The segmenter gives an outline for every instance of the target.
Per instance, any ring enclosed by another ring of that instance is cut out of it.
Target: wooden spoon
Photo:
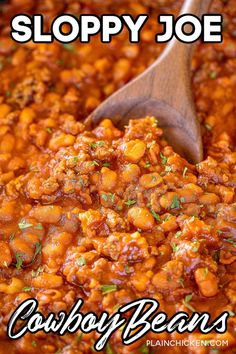
[[[200,129],[200,125],[197,119],[191,86],[191,72],[190,68],[192,55],[193,44],[185,44],[173,38],[156,62],[142,74],[112,95],[107,99],[87,118],[86,122],[88,126],[96,126],[103,118],[110,118],[118,128],[123,128],[131,118],[139,118],[147,116],[155,116],[158,120],[159,126],[163,128],[165,137],[177,152],[194,164],[201,161],[203,157],[202,141]],[[208,11],[211,0],[186,0],[182,9],[182,14],[190,13],[199,17],[203,14]]]

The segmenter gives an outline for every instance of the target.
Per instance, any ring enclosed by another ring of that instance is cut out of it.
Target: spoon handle
[[[196,17],[200,17],[204,14],[207,13],[212,2],[212,0],[186,0],[182,8],[181,13],[182,14],[192,14],[198,16]]]
[[[181,112],[186,108],[186,103],[187,99],[191,103],[193,100],[192,96],[190,68],[193,51],[196,43],[181,43],[178,39],[173,38],[161,55],[152,65],[148,70],[149,80],[151,75],[153,85],[151,91],[151,97],[164,101],[169,100],[166,102]],[[208,11],[213,0],[186,0],[181,11],[181,15],[188,14],[192,14],[198,17],[200,17]],[[183,113],[186,118],[190,115],[185,110]],[[194,112],[194,106],[192,102],[190,109]]]

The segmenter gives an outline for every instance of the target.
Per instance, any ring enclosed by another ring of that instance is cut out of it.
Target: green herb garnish
[[[207,123],[204,124],[204,125],[207,130],[210,131],[212,130],[212,126]]]
[[[35,252],[32,260],[32,264],[34,262],[37,256],[41,251],[42,249],[42,245],[41,244],[37,242],[36,244],[35,242]]]
[[[181,207],[179,202],[178,197],[179,196],[175,195],[172,200],[172,203],[170,207],[172,209],[180,209],[180,207]]]
[[[173,252],[177,252],[179,250],[179,246],[174,243],[172,245]]]
[[[167,173],[172,172],[172,166],[166,166],[165,168],[165,172],[169,172]]]
[[[91,166],[99,166],[99,163],[95,160],[90,162]]]
[[[21,290],[24,292],[30,292],[32,289],[32,287],[25,287]]]
[[[101,289],[103,295],[113,292],[117,291],[117,285],[113,284],[111,285],[101,285],[100,289]]]
[[[132,205],[136,204],[136,200],[133,200],[129,199],[129,200],[124,203],[124,204],[128,206],[132,206]]]
[[[24,254],[20,253],[16,253],[15,255],[16,259],[16,267],[18,270],[22,268],[23,262],[23,260]]]
[[[90,144],[91,148],[96,149],[97,147],[101,147],[105,145],[105,142],[103,141],[97,141],[99,142],[92,143]]]
[[[18,225],[19,229],[22,230],[26,229],[33,226],[33,224],[27,223],[26,220],[22,219],[24,220],[21,220],[20,224],[19,222]]]
[[[167,157],[162,154],[164,153],[160,153],[161,161],[164,166],[166,164],[168,159],[167,158]]]
[[[236,249],[236,240],[235,240],[231,238],[223,240],[233,245],[233,247],[235,247]]]
[[[66,62],[62,59],[58,60],[57,60],[56,64],[61,65],[63,66],[65,63]]]
[[[159,213],[158,215],[152,208],[151,211],[150,209],[151,213],[156,220],[160,222],[161,220],[160,215],[159,217]]]
[[[42,224],[38,223],[40,224],[35,225],[34,228],[36,230],[43,230],[43,228]]]
[[[81,340],[83,336],[83,333],[82,333],[76,337],[76,341],[78,344]]]
[[[208,267],[205,267],[204,270],[204,276],[206,277],[208,275],[209,271]]]
[[[217,78],[218,74],[216,71],[212,71],[209,73],[209,77],[213,80]]]
[[[42,267],[41,265],[36,271],[32,270],[31,275],[32,273],[32,278],[37,278],[35,277],[39,276],[40,273],[43,273],[44,269],[43,265]]]
[[[103,162],[103,167],[110,167],[110,163],[109,162],[105,162],[104,164]]]
[[[151,163],[148,161],[147,161],[144,166],[144,168],[150,168],[151,167]]]
[[[144,344],[137,350],[142,354],[149,354],[149,350],[146,344]]]
[[[182,236],[182,231],[177,231],[175,235],[176,238],[178,238]]]
[[[63,47],[67,50],[72,52],[76,49],[75,48],[71,43],[67,43],[63,44]]]
[[[192,301],[193,294],[188,294],[190,295],[186,295],[184,300],[183,301],[184,306],[189,309],[193,312],[195,312],[195,310],[191,304],[190,303],[191,299]]]
[[[186,176],[186,172],[187,174],[188,168],[186,166],[183,171],[183,174],[182,174],[185,179]]]
[[[107,193],[109,194],[103,193],[101,196],[102,199],[107,202],[107,201],[111,200],[114,204],[115,197],[115,193]]]
[[[113,354],[113,351],[109,343],[106,345],[105,351],[106,349],[106,354]]]
[[[81,256],[77,259],[76,260],[76,264],[79,266],[83,266],[87,264],[86,259],[82,256]]]
[[[9,237],[9,241],[12,241],[14,239],[15,235],[14,233],[11,233]]]

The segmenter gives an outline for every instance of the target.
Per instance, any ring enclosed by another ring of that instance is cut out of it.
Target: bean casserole
[[[68,311],[79,297],[85,300],[85,310],[114,312],[120,306],[136,299],[147,297],[158,299],[162,310],[171,315],[179,311],[207,311],[214,318],[224,311],[229,311],[228,329],[224,335],[213,333],[206,339],[228,339],[228,347],[168,347],[150,348],[145,345],[146,338],[128,347],[122,345],[119,331],[112,337],[104,352],[108,354],[169,353],[206,354],[236,352],[236,152],[235,148],[236,138],[236,0],[214,0],[211,12],[224,14],[224,40],[222,44],[199,44],[192,63],[193,87],[198,116],[201,123],[205,154],[204,161],[195,166],[188,163],[167,144],[158,125],[158,117],[145,117],[140,120],[132,119],[124,131],[117,130],[107,116],[93,131],[86,130],[83,121],[102,101],[150,65],[162,51],[164,46],[155,44],[153,39],[157,30],[156,16],[160,13],[178,14],[182,1],[170,0],[62,0],[12,0],[0,5],[0,253],[0,354],[31,354],[43,353],[80,354],[93,353],[96,335],[78,333],[61,337],[39,333],[34,335],[29,334],[16,341],[9,341],[5,328],[14,309],[27,298],[37,298],[42,313]],[[150,14],[151,18],[142,33],[140,44],[131,44],[125,31],[105,45],[95,38],[90,44],[71,43],[64,46],[58,43],[18,45],[11,40],[9,34],[10,18],[18,13],[43,13],[48,24],[54,17],[63,12],[79,15],[83,13]],[[171,334],[149,334],[148,339],[199,339],[207,337],[196,332],[182,336],[175,332]]]

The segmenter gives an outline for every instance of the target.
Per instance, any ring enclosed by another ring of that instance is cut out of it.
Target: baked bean
[[[9,246],[4,242],[2,241],[0,241],[0,247],[1,253],[0,266],[1,268],[6,267],[7,267],[11,264],[12,260],[12,259]]]
[[[124,155],[127,160],[133,163],[137,163],[144,155],[146,150],[146,144],[140,140],[136,139],[137,140],[132,140],[125,144],[124,151]]]
[[[141,172],[139,166],[135,164],[129,164],[124,166],[124,170],[122,172],[122,177],[125,182],[131,182],[138,178]]]
[[[157,173],[149,173],[151,174],[146,174],[141,177],[139,181],[140,185],[144,188],[146,189],[153,188],[157,186],[163,182],[163,178]]]
[[[216,276],[212,272],[207,269],[209,268],[198,268],[195,272],[195,279],[198,286],[202,294],[207,297],[212,297],[216,295],[218,291],[218,280]]]
[[[27,107],[23,109],[21,113],[19,118],[20,122],[25,124],[28,125],[32,123],[35,119],[36,118],[36,114],[34,110],[32,108],[28,107]]]
[[[117,183],[117,173],[114,171],[113,171],[106,167],[103,167],[101,170],[101,189],[105,191],[114,191],[115,188]]]
[[[6,104],[0,104],[0,120],[4,119],[7,115],[8,114],[10,113],[12,109],[10,108],[12,107]]]
[[[61,287],[63,283],[63,281],[62,277],[54,274],[44,273],[43,273],[38,276],[32,279],[32,286],[36,288],[52,289]]]
[[[154,225],[154,219],[152,215],[147,208],[133,207],[128,212],[128,219],[130,223],[131,223],[138,228],[142,229],[143,230],[151,230]]]
[[[51,205],[49,206],[38,206],[32,209],[30,213],[30,216],[38,220],[39,222],[53,224],[59,222],[60,219],[62,215],[62,207],[55,205]]]

